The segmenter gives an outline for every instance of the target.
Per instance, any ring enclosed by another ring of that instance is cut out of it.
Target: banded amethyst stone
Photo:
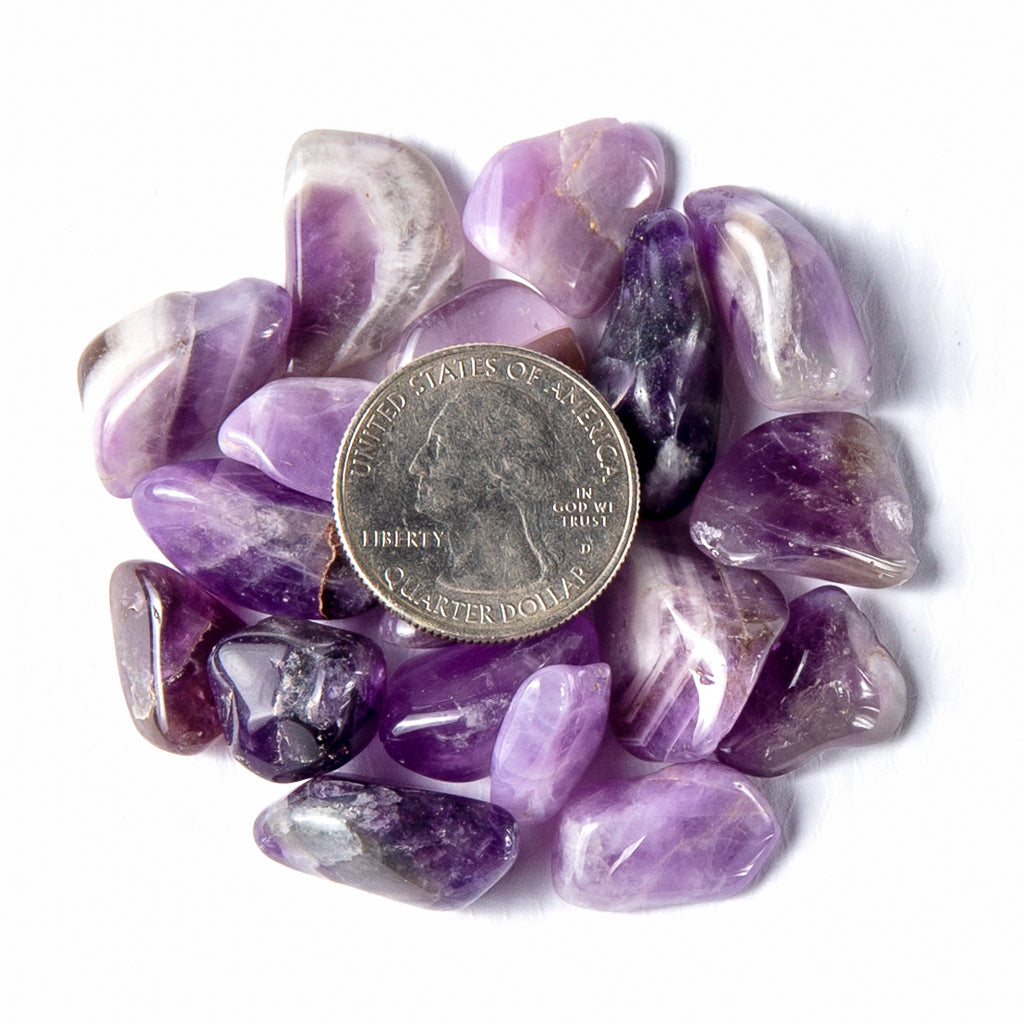
[[[105,330],[83,351],[78,368],[79,389],[92,438],[96,467],[104,486],[117,497],[127,497],[142,475],[160,466],[213,453],[218,428],[227,413],[267,381],[284,372],[291,310],[288,294],[276,284],[256,279],[243,279],[208,293],[175,292],[165,295]]]
[[[412,319],[457,291],[463,278],[464,244],[458,212],[436,167],[421,153],[392,139],[352,132],[312,131],[298,138],[289,157],[285,182],[287,285],[297,309],[290,345],[291,371],[298,375],[337,375],[343,368],[380,354]]]
[[[661,907],[730,897],[747,888],[759,873],[777,843],[779,826],[766,800],[743,775],[723,765],[704,761],[670,766],[641,778],[609,782],[572,799],[561,815],[552,864],[553,881],[558,894],[569,903],[592,909],[623,911]]]
[[[593,624],[581,614],[548,633],[509,644],[462,644],[414,657],[395,670],[388,682],[381,712],[380,736],[388,753],[396,762],[427,777],[454,782],[469,781],[487,776],[496,737],[516,690],[529,676],[547,665],[588,665],[597,661],[597,642]]]
[[[744,188],[722,187],[693,192],[684,201],[725,332],[730,337],[741,372],[752,395],[767,408],[788,412],[854,408],[865,403],[871,394],[870,363],[866,343],[834,264],[821,244],[792,216],[760,194]]]
[[[265,855],[289,867],[397,901],[435,909],[457,909],[467,906],[496,884],[513,864],[518,850],[518,828],[512,816],[499,806],[457,795],[390,786],[326,774],[311,780],[263,811],[254,824],[254,838]]]
[[[209,661],[210,676],[224,734],[234,757],[252,771],[274,782],[294,782],[341,767],[367,745],[375,733],[386,669],[383,654],[374,642],[358,634],[319,623],[275,615],[224,637],[214,647]]]
[[[559,131],[507,145],[489,160],[471,189],[462,218],[466,237],[485,257],[530,282],[552,303],[571,317],[586,317],[596,312],[611,298],[618,280],[622,249],[637,218],[658,208],[661,201],[665,176],[663,148],[657,137],[645,128],[607,118],[592,120]]]
[[[750,431],[716,462],[696,498],[691,513],[691,533],[699,548],[723,564],[799,574],[849,585],[876,588],[902,583],[914,573],[918,560],[910,541],[913,524],[910,498],[897,465],[877,430],[864,418],[847,412],[818,412],[778,417]]]
[[[242,620],[203,589],[172,568],[154,562],[137,560],[119,564],[110,579],[110,606],[116,656],[123,690],[134,724],[142,736],[159,748],[182,755],[196,753],[222,734],[206,664],[212,647],[223,635],[242,626]]]
[[[611,727],[616,737],[634,756],[653,761],[688,761],[710,756],[737,719],[767,654],[786,621],[787,607],[783,595],[769,579],[759,573],[720,566],[693,549],[687,538],[671,525],[642,524],[625,564],[598,602],[597,617],[601,654],[612,670]]]
[[[718,337],[687,220],[673,209],[643,216],[636,224],[624,251],[621,283],[613,309],[588,374],[620,418],[632,442],[641,477],[641,513],[651,519],[674,516],[691,501],[714,460],[722,398],[722,368]]]
[[[158,548],[178,568],[221,599],[267,614],[283,614],[301,618],[343,618],[361,613],[376,603],[346,558],[335,528],[330,504],[284,487],[253,468],[229,459],[211,459],[163,467],[145,476],[133,491],[132,502],[136,517]]]
[[[888,651],[880,644],[873,628],[848,595],[837,587],[825,586],[806,593],[791,602],[788,625],[773,646],[750,697],[732,730],[723,740],[716,753],[720,760],[745,773],[770,777],[791,770],[827,748],[861,745],[890,738],[897,730],[906,713],[907,697],[904,676]]]

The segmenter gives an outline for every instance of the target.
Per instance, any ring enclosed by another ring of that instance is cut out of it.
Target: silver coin
[[[378,385],[355,415],[341,443],[335,473],[334,505],[339,531],[350,560],[380,600],[402,618],[426,630],[457,639],[485,642],[514,640],[553,628],[587,606],[609,582],[627,553],[638,515],[639,477],[630,444],[614,412],[588,382],[555,359],[520,347],[476,344],[436,351],[407,365]]]

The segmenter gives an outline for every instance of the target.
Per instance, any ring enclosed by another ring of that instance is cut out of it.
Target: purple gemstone
[[[136,517],[156,545],[173,564],[221,599],[268,614],[285,614],[300,618],[343,618],[365,612],[375,601],[348,561],[339,542],[330,504],[284,487],[253,468],[226,458],[185,463],[154,470],[140,481],[131,497]]]
[[[127,497],[142,476],[159,466],[213,453],[218,429],[226,413],[266,382],[284,372],[291,310],[288,294],[276,284],[256,279],[242,279],[215,291],[200,293],[179,292],[165,295],[104,331],[83,351],[78,368],[79,387],[92,438],[97,470],[104,485],[114,496]]]
[[[606,664],[598,663],[584,666],[550,665],[537,671],[518,689],[504,718],[493,749],[491,764],[491,800],[511,812],[521,824],[532,824],[546,821],[558,811],[596,754],[607,727],[611,672]]]
[[[654,761],[687,761],[709,756],[733,725],[749,695],[769,649],[787,620],[785,597],[768,578],[758,573],[720,566],[696,551],[675,524],[642,524],[625,563],[597,604],[597,620],[601,651],[612,672],[611,724],[613,733],[634,756]]]
[[[182,754],[196,753],[222,734],[207,669],[207,660],[214,643],[227,633],[243,626],[242,620],[203,589],[173,569],[157,563],[138,560],[119,564],[110,579],[110,607],[118,669],[127,705],[137,729],[147,740],[164,750]]]
[[[467,198],[462,222],[467,238],[485,257],[529,281],[552,303],[572,318],[592,315],[611,298],[618,280],[623,247],[636,219],[660,206],[664,182],[664,154],[658,138],[645,128],[608,119],[598,119],[506,146],[488,161]]]
[[[889,652],[880,644],[872,626],[844,591],[828,585],[806,593],[791,603],[789,622],[771,650],[752,693],[737,722],[718,748],[719,759],[745,773],[770,777],[791,770],[826,748],[859,745],[889,738],[896,732],[906,713],[907,699],[905,679]]]
[[[913,523],[909,495],[896,463],[878,432],[867,420],[849,412],[823,412],[788,415],[766,422],[743,436],[718,460],[702,486],[691,510],[691,532],[698,546],[721,563],[798,574],[850,585],[877,588],[902,583],[914,573],[918,560],[910,541]]]
[[[273,479],[295,490],[329,501],[333,499],[334,468],[339,446],[348,423],[373,388],[370,381],[347,378],[296,378],[272,381],[251,396],[230,414],[222,425],[218,437],[220,447],[224,455],[257,468]]]
[[[396,141],[372,135],[337,131],[312,131],[298,138],[289,157],[285,184],[286,216],[287,283],[296,307],[296,320],[290,343],[292,372],[298,375],[334,375],[387,349],[411,320],[458,290],[462,277],[464,245],[458,214],[438,170],[423,154]]]
[[[457,909],[467,906],[496,884],[510,868],[518,851],[518,829],[512,816],[499,806],[457,795],[402,788],[328,775],[312,779],[263,811],[254,825],[255,841],[267,856],[291,868],[398,901],[435,909]]]
[[[219,640],[210,655],[210,676],[224,734],[235,758],[255,773],[276,782],[293,782],[340,767],[366,746],[374,735],[386,671],[383,654],[374,642],[355,633],[314,622],[279,616],[265,619]]]
[[[624,251],[622,277],[616,301],[588,374],[617,413],[631,439],[641,475],[641,514],[658,519],[674,516],[692,500],[715,457],[722,396],[722,369],[719,343],[689,227],[684,217],[671,209],[643,216],[636,224]]]
[[[436,635],[407,622],[389,611],[385,611],[378,622],[378,637],[381,642],[389,645],[416,650],[451,646],[455,641],[449,638]]]
[[[553,858],[553,881],[558,894],[569,903],[592,909],[626,911],[725,898],[741,892],[755,879],[778,841],[779,826],[766,800],[743,775],[723,765],[706,761],[673,765],[644,777],[607,783],[571,800],[561,815]]]
[[[411,659],[395,670],[388,683],[381,712],[380,734],[386,750],[397,763],[428,777],[457,783],[485,777],[489,771],[492,751],[503,719],[518,687],[536,670],[553,664],[586,665],[597,661],[597,643],[594,627],[585,616],[577,616],[550,633],[509,644],[461,644]]]
[[[757,192],[736,187],[721,187],[691,193],[684,201],[725,332],[730,337],[740,368],[751,394],[766,407],[784,412],[848,409],[864,404],[871,395],[870,363],[865,340],[832,260],[821,245],[797,220]]]

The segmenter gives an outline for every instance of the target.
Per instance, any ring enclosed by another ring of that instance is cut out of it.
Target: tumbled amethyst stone
[[[691,511],[691,533],[698,546],[718,562],[755,569],[793,573],[850,585],[877,588],[901,583],[911,576],[919,562],[910,541],[913,522],[909,495],[896,462],[876,429],[864,418],[847,412],[817,412],[778,417],[745,434],[718,460],[702,486]]]
[[[97,470],[105,487],[117,497],[127,497],[144,474],[160,466],[215,452],[217,430],[226,414],[260,386],[284,372],[291,311],[289,294],[272,282],[244,278],[215,291],[199,293],[178,292],[165,295],[107,329],[84,350],[78,366],[79,387],[91,434]]]
[[[319,623],[275,615],[224,637],[213,648],[209,662],[210,676],[224,735],[235,758],[252,771],[274,782],[293,782],[327,772],[346,763],[369,743],[375,732],[386,669],[382,650],[367,637]]]
[[[311,780],[261,812],[254,825],[255,841],[267,856],[291,868],[398,901],[435,909],[457,909],[467,906],[496,884],[513,864],[518,850],[518,828],[512,816],[499,806],[457,795],[390,786],[326,774]]]
[[[378,621],[377,634],[380,642],[394,646],[414,650],[431,649],[450,646],[456,641],[450,638],[431,633],[406,621],[386,609]]]
[[[572,799],[562,813],[551,865],[556,892],[569,903],[592,909],[623,911],[645,909],[725,898],[741,892],[755,880],[776,844],[780,828],[766,800],[743,775],[721,764],[705,761],[670,766],[643,777],[606,783]]]
[[[161,749],[180,754],[196,753],[222,734],[208,674],[207,661],[212,647],[223,635],[242,626],[242,620],[203,589],[172,568],[151,561],[137,560],[120,563],[113,571],[110,582],[110,606],[116,656],[123,690],[134,724],[142,736]]]
[[[715,457],[722,397],[722,366],[718,337],[687,219],[673,210],[661,210],[638,220],[624,250],[621,280],[614,307],[588,373],[621,420],[632,442],[641,478],[641,515],[660,519],[675,515],[692,500]]]
[[[684,211],[693,224],[702,263],[709,280],[723,327],[733,346],[741,372],[753,397],[768,408],[788,412],[853,408],[865,403],[871,394],[870,361],[865,340],[835,266],[823,247],[798,220],[762,195],[743,187],[718,187],[692,193],[684,199]]]
[[[471,190],[462,216],[466,238],[487,258],[530,282],[552,303],[572,318],[592,315],[611,298],[617,284],[623,247],[636,219],[660,206],[665,176],[663,148],[657,137],[645,128],[605,117],[508,145],[489,159]]]
[[[336,531],[330,504],[282,486],[252,467],[227,459],[211,459],[162,467],[143,478],[132,493],[134,514],[155,544],[174,565],[221,599],[267,614],[285,614],[300,618],[343,618],[365,612],[375,601],[347,560]]]
[[[393,760],[427,777],[454,782],[470,781],[488,775],[493,747],[504,716],[518,687],[537,670],[550,664],[585,665],[597,662],[597,642],[593,624],[584,616],[577,616],[551,632],[509,644],[461,644],[415,657],[402,664],[390,677],[381,711],[380,737]]]
[[[718,759],[745,773],[761,776],[776,776],[797,767],[819,752],[832,747],[856,746],[889,738],[895,733],[907,712],[906,680],[891,655],[880,643],[871,624],[845,592],[830,585],[808,592],[791,602],[789,622],[773,646],[755,686],[737,722],[718,747]]]

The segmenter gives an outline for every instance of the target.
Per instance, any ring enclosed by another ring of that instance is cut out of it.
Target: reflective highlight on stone
[[[621,419],[631,439],[641,475],[641,514],[651,518],[666,518],[676,514],[692,500],[712,464],[716,450],[722,395],[722,364],[717,333],[689,227],[684,217],[672,209],[644,216],[636,224],[624,251],[621,283],[612,312],[588,374]]]
[[[624,911],[661,907],[723,898],[737,894],[752,884],[774,848],[780,831],[770,805],[747,778],[724,765],[705,761],[671,766],[641,778],[607,783],[571,800],[562,813],[552,861],[554,888],[569,903],[592,909]]]
[[[784,416],[764,423],[739,439],[715,464],[695,500],[691,515],[691,532],[698,546],[721,563],[758,569],[794,573],[849,585],[878,588],[901,583],[914,573],[918,560],[911,543],[913,521],[909,495],[896,463],[878,432],[866,419],[848,412],[821,412]]]
[[[386,609],[378,622],[378,638],[382,643],[413,650],[430,649],[449,646],[455,642],[452,638],[438,636],[420,628],[402,619]]]
[[[133,509],[144,530],[174,565],[221,599],[267,614],[285,614],[300,618],[343,618],[365,612],[375,601],[347,561],[337,536],[330,504],[284,487],[255,469],[227,458],[177,464],[156,470],[141,479],[132,496]]]
[[[558,811],[596,754],[607,725],[610,688],[610,671],[607,665],[598,663],[584,666],[553,665],[541,669],[524,682],[516,692],[498,733],[491,759],[491,800],[511,812],[522,825],[544,822]]]
[[[172,568],[154,562],[137,560],[122,563],[113,570],[110,582],[110,608],[118,670],[130,714],[141,735],[156,746],[173,753],[186,754],[196,753],[222,734],[206,665],[212,647],[223,635],[242,626],[242,620],[203,589]]]
[[[907,699],[905,678],[889,652],[880,644],[872,626],[845,592],[829,585],[806,593],[791,602],[789,623],[772,648],[753,691],[736,724],[717,749],[719,759],[741,771],[758,776],[775,776],[793,769],[826,748],[861,745],[890,738],[906,716]]]
[[[263,811],[256,821],[253,835],[264,854],[289,867],[397,901],[435,909],[457,909],[467,906],[496,884],[512,865],[518,850],[518,827],[510,814],[498,806],[457,795],[390,786],[327,775],[312,779]]]
[[[788,608],[781,592],[765,575],[717,565],[695,550],[674,524],[642,524],[626,562],[598,603],[597,622],[602,656],[612,669],[611,727],[615,735],[633,755],[652,761],[687,761],[709,756],[737,719],[771,646],[786,622]]]
[[[287,286],[298,310],[291,340],[291,370],[298,375],[337,375],[343,368],[381,353],[413,318],[452,295],[461,285],[465,249],[459,216],[438,170],[423,154],[392,139],[352,132],[312,131],[298,138],[288,160],[285,188],[286,220]]]
[[[105,487],[117,497],[127,497],[143,474],[160,466],[209,454],[214,450],[217,430],[226,414],[265,382],[284,372],[292,305],[286,292],[272,282],[244,278],[209,293],[176,292],[165,295],[108,328],[85,349],[78,365],[78,383],[92,440],[97,471]]]
[[[530,282],[550,301],[569,316],[584,317],[593,314],[611,298],[617,283],[623,247],[636,219],[660,206],[664,183],[664,156],[660,140],[646,128],[609,119],[599,119],[508,145],[491,157],[470,191],[462,218],[467,239],[489,259]]]
[[[864,404],[871,395],[870,362],[864,337],[833,262],[821,244],[796,219],[763,196],[746,188],[724,187],[697,191],[686,197],[683,208],[693,224],[703,266],[711,284],[721,321],[732,342],[741,371],[752,395],[767,408],[788,412],[853,408]]]

